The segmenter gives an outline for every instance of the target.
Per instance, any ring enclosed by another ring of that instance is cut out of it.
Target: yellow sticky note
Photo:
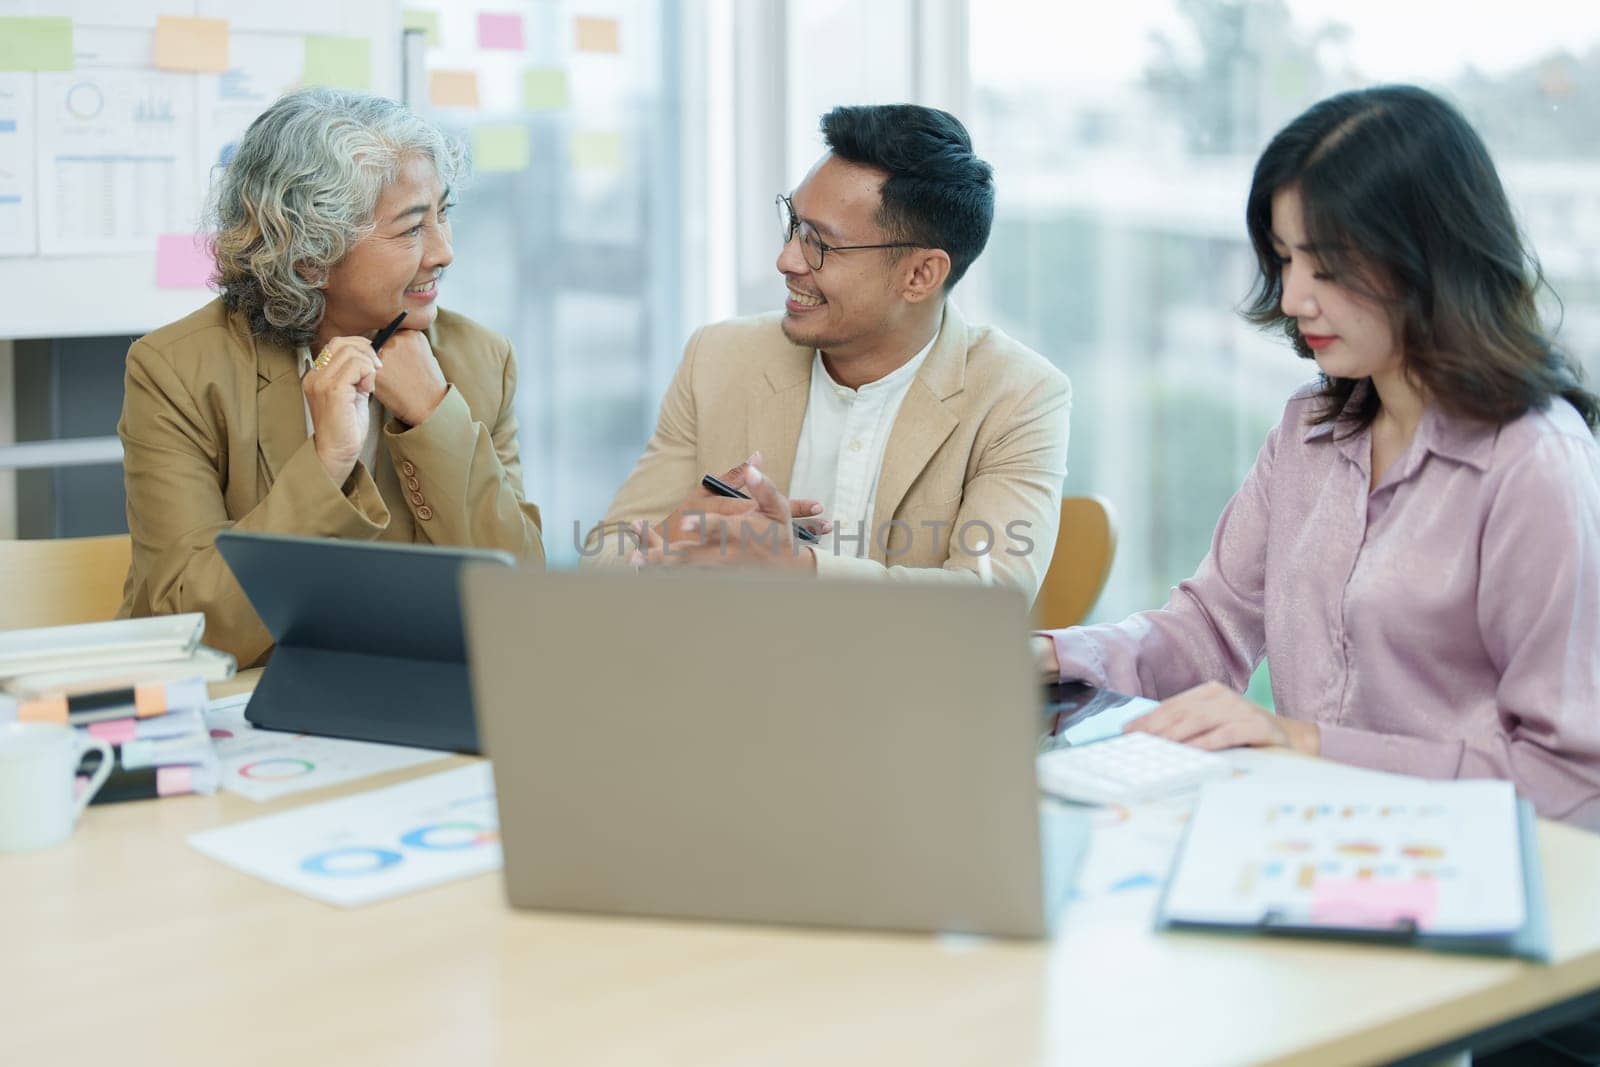
[[[579,16],[576,20],[576,46],[579,51],[609,53],[620,53],[620,30],[619,21],[614,18]]]
[[[479,96],[478,77],[476,72],[468,70],[434,70],[429,73],[429,95],[431,103],[437,107],[458,107],[475,108],[479,106]]]
[[[557,68],[528,69],[524,74],[523,93],[523,107],[532,111],[561,109],[568,106],[569,98],[567,75],[565,70]]]
[[[154,66],[160,70],[190,72],[225,72],[228,68],[228,21],[223,19],[159,16],[157,21],[154,45]]]
[[[581,169],[619,170],[623,164],[623,140],[620,133],[608,131],[578,130],[571,135],[570,151],[573,167]]]
[[[487,125],[476,127],[473,131],[473,165],[475,170],[482,172],[518,171],[527,169],[531,160],[531,146],[528,128],[520,125]]]
[[[353,89],[370,89],[372,84],[371,57],[371,42],[363,37],[308,36],[305,40],[305,58],[303,84]]]
[[[71,71],[75,65],[73,50],[73,25],[70,17],[58,16],[39,17],[0,17],[0,71]]]
[[[402,10],[402,31],[418,30],[423,31],[427,45],[434,46],[440,43],[439,28],[439,12],[415,9]]]

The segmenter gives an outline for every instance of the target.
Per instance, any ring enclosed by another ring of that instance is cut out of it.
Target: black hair
[[[1600,426],[1600,399],[1584,388],[1581,368],[1555,345],[1541,323],[1535,297],[1544,277],[1524,244],[1487,147],[1462,115],[1438,96],[1414,86],[1394,85],[1342,93],[1315,104],[1275,135],[1256,165],[1246,209],[1247,224],[1260,272],[1243,312],[1253,323],[1283,329],[1303,358],[1314,358],[1291,318],[1282,312],[1282,263],[1272,243],[1271,207],[1275,193],[1293,187],[1299,192],[1308,240],[1319,269],[1350,289],[1389,308],[1402,339],[1404,368],[1441,406],[1458,415],[1502,425],[1561,396],[1573,404],[1593,431]],[[1381,406],[1375,389],[1354,410],[1345,410],[1359,381],[1324,377],[1319,423],[1345,418],[1359,428],[1371,423]]]
[[[948,112],[916,105],[837,106],[821,118],[821,132],[828,147],[840,160],[885,171],[877,220],[891,239],[946,251],[952,264],[945,290],[954,287],[985,247],[993,221],[994,193],[991,167],[974,154],[970,137],[962,123]]]

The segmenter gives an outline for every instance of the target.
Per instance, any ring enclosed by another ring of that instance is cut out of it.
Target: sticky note
[[[528,128],[520,125],[488,125],[476,127],[473,131],[473,167],[480,172],[500,172],[526,170],[531,160],[531,146]]]
[[[435,107],[461,107],[474,108],[479,106],[479,95],[478,78],[476,72],[468,70],[434,70],[429,73],[429,99]]]
[[[159,236],[157,242],[156,284],[159,289],[176,289],[207,288],[215,272],[215,262],[210,251],[206,246],[207,234],[165,234]]]
[[[190,72],[225,72],[228,68],[228,21],[223,19],[159,16],[157,22],[154,43],[154,66],[161,70]]]
[[[426,43],[430,46],[437,46],[440,42],[438,12],[415,9],[402,10],[402,31],[418,30],[424,33]]]
[[[70,17],[58,16],[37,17],[0,17],[0,71],[71,71],[75,64],[73,50],[73,25]]]
[[[566,70],[556,68],[528,69],[524,74],[523,87],[523,105],[526,110],[534,111],[562,109],[570,103]]]
[[[523,18],[518,14],[500,13],[481,13],[478,17],[478,43],[481,48],[494,49],[522,50],[524,46]]]
[[[355,89],[370,89],[372,85],[371,54],[371,42],[365,38],[334,36],[308,36],[305,41],[305,58],[303,84]]]
[[[607,53],[620,53],[620,28],[618,19],[589,16],[577,16],[576,21],[576,46],[579,51]]]
[[[1403,920],[1411,920],[1424,930],[1434,921],[1438,902],[1438,883],[1435,879],[1357,878],[1318,878],[1313,889],[1310,916],[1312,922],[1321,925],[1361,927],[1390,927]]]
[[[578,130],[571,135],[570,146],[571,159],[574,167],[582,169],[619,170],[623,164],[623,141],[620,133],[608,131]]]

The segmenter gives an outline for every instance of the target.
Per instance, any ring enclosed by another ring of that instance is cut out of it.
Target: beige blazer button
[[[433,515],[432,509],[428,506],[424,505],[418,507],[416,511],[416,516],[421,520],[426,521],[431,519]]]
[[[419,490],[420,486],[419,481],[414,477],[409,477],[407,480],[407,488],[413,491]]]
[[[409,461],[404,461],[402,464],[402,469],[405,475],[410,476],[415,475],[416,471],[414,464]]]
[[[411,502],[416,505],[421,506],[424,504],[424,496],[419,492],[414,492],[410,494]]]

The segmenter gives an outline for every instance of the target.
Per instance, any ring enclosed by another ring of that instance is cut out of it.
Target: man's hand
[[[1162,702],[1157,709],[1129,723],[1125,730],[1146,732],[1206,749],[1215,750],[1237,747],[1289,747],[1310,756],[1320,753],[1320,731],[1315,724],[1272,714],[1220,683],[1208,682]]]
[[[751,461],[728,473],[740,480],[723,479],[752,495],[750,500],[720,497],[709,493],[690,501],[658,530],[641,524],[635,528],[643,546],[633,557],[636,566],[756,566],[810,573],[815,571],[815,555],[808,546],[798,542],[791,522],[804,511],[814,515],[821,507],[813,502],[789,502]],[[811,526],[821,534],[831,529],[831,524],[822,519]]]
[[[393,335],[381,352],[381,366],[376,379],[376,394],[380,403],[395,418],[408,427],[414,427],[427,419],[444,399],[448,386],[424,332],[413,330],[400,330]]]
[[[373,394],[381,363],[366,338],[357,335],[332,338],[301,380],[313,428],[313,443],[319,459],[336,485],[342,485],[349,477],[364,445],[370,426],[369,399]]]
[[[722,497],[699,484],[692,493],[672,512],[658,529],[665,543],[697,539],[695,529],[686,528],[685,521],[689,516],[706,514],[713,507],[723,507],[712,502],[724,501],[753,510],[751,502]],[[789,504],[791,517],[820,535],[832,531],[832,523],[820,517],[824,509],[822,503],[814,500],[794,500]],[[745,461],[721,475],[721,481],[733,488],[747,491],[746,478],[748,470],[762,463],[763,457],[758,450]],[[640,550],[649,548],[642,534],[639,541]],[[634,524],[637,535],[638,524]]]

